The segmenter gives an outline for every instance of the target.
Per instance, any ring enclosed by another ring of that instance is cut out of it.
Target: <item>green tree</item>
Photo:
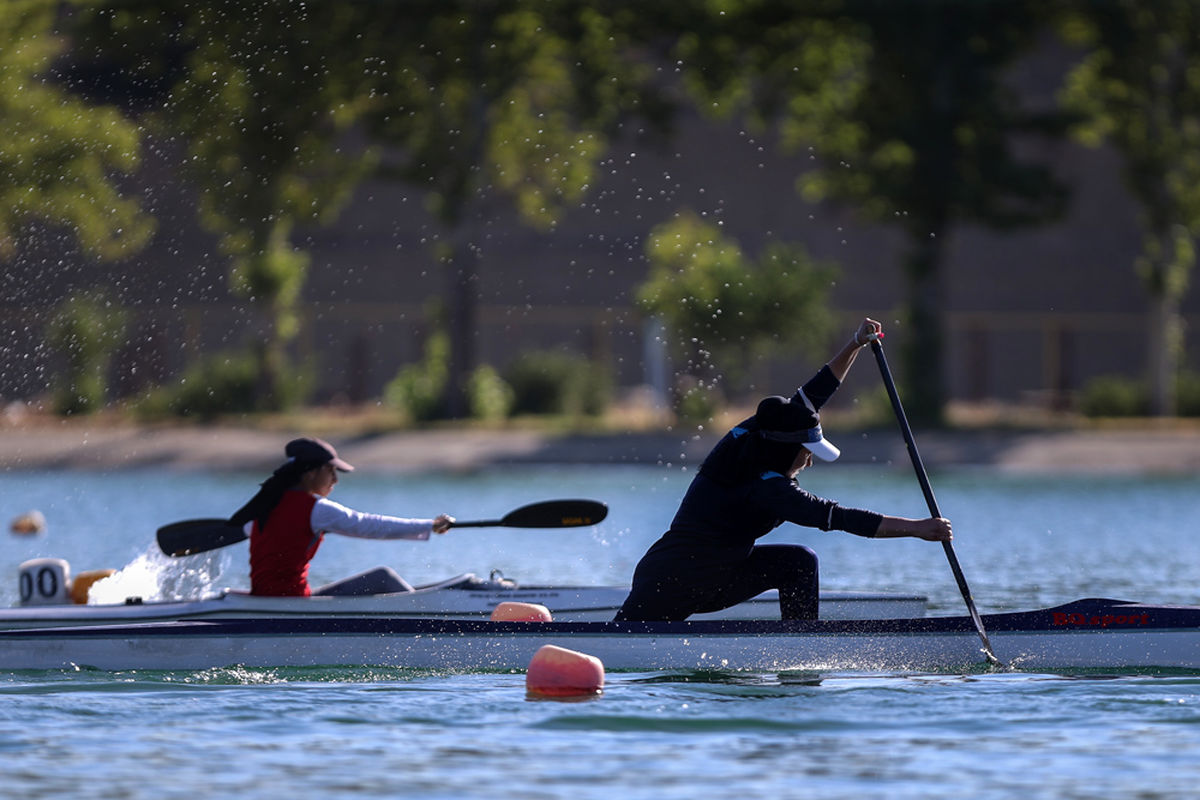
[[[660,318],[667,327],[676,357],[681,360],[680,372],[708,385],[724,376],[741,381],[749,364],[783,345],[816,349],[826,345],[832,322],[827,296],[838,271],[834,266],[813,261],[800,246],[773,242],[756,262],[745,255],[736,242],[723,235],[720,227],[687,212],[653,230],[645,246],[651,272],[637,291],[637,302],[643,310]]]
[[[137,127],[113,107],[92,105],[55,82],[51,68],[65,48],[55,29],[58,5],[40,0],[1,0],[0,5],[0,157],[0,259],[16,255],[21,227],[36,219],[70,230],[88,255],[109,259],[121,257],[141,247],[152,234],[153,221],[142,213],[137,200],[124,195],[113,176],[132,173],[139,163],[140,133]]]
[[[680,40],[680,52],[689,84],[701,93],[705,107],[723,115],[744,114],[778,131],[786,149],[815,151],[815,168],[798,177],[805,198],[850,204],[866,219],[900,227],[909,242],[903,261],[908,287],[903,357],[906,404],[914,421],[940,423],[945,402],[943,332],[945,248],[956,224],[974,223],[1001,229],[1047,222],[1061,213],[1066,195],[1045,166],[1019,160],[1013,152],[1017,137],[1031,133],[1056,134],[1062,123],[1054,114],[1024,109],[1005,69],[1032,48],[1044,24],[1042,4],[1033,0],[977,0],[973,2],[894,2],[855,0],[798,5],[762,0],[735,3],[699,3],[692,13],[701,22]]]
[[[292,239],[296,226],[325,224],[335,219],[360,179],[373,166],[372,154],[341,146],[346,132],[363,110],[367,93],[359,33],[370,26],[369,5],[327,2],[293,3],[248,3],[241,0],[165,4],[155,0],[83,1],[77,31],[85,51],[133,85],[154,86],[154,99],[143,118],[167,142],[182,142],[185,152],[179,167],[196,189],[200,221],[219,238],[223,253],[229,257],[231,289],[264,312],[269,330],[253,347],[263,381],[258,400],[263,408],[278,408],[286,403],[287,346],[299,331],[298,302],[310,260]]]
[[[163,136],[187,144],[185,167],[199,189],[203,218],[231,256],[234,286],[275,315],[275,335],[264,352],[264,375],[277,370],[286,341],[295,330],[294,303],[303,284],[307,258],[290,242],[294,225],[332,219],[355,184],[377,165],[373,154],[339,149],[339,136],[361,118],[371,139],[388,149],[379,173],[408,181],[427,194],[432,212],[444,229],[433,250],[448,275],[447,308],[451,347],[445,414],[462,417],[468,410],[466,393],[475,362],[476,280],[482,243],[481,216],[510,201],[526,223],[547,229],[588,190],[619,114],[640,106],[650,68],[627,57],[638,9],[625,3],[601,10],[570,0],[414,0],[402,3],[344,3],[320,0],[303,4],[224,2],[163,4],[156,0],[77,0],[91,8],[83,27],[90,43],[134,81],[160,87],[153,115]]]
[[[1192,0],[1110,0],[1102,3],[1075,3],[1063,26],[1069,42],[1086,47],[1086,54],[1070,75],[1062,96],[1064,104],[1083,119],[1074,131],[1080,140],[1095,147],[1108,142],[1123,155],[1125,183],[1141,207],[1142,251],[1136,266],[1151,299],[1148,357],[1151,413],[1170,415],[1176,410],[1176,383],[1183,356],[1183,329],[1180,307],[1195,260],[1195,239],[1200,233],[1200,67],[1200,7]]]
[[[47,341],[62,357],[66,365],[53,390],[53,408],[59,415],[86,414],[100,409],[106,401],[108,392],[108,374],[113,355],[119,347],[124,336],[127,315],[104,291],[84,291],[73,294],[60,304],[48,324]]]
[[[370,135],[391,148],[389,174],[429,191],[430,208],[445,232],[435,252],[447,275],[447,320],[451,343],[449,376],[442,414],[459,418],[468,412],[466,389],[476,361],[477,281],[483,243],[482,217],[510,203],[527,225],[551,230],[565,209],[579,202],[596,178],[598,163],[621,115],[657,108],[648,101],[649,66],[629,57],[639,10],[632,4],[617,3],[599,7],[570,0],[441,0],[374,5],[372,24],[363,28],[364,47],[378,56],[374,66],[375,89],[368,118]]]

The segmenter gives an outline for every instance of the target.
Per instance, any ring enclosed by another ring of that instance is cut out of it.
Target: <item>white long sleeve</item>
[[[379,539],[401,539],[428,540],[432,533],[433,519],[411,519],[359,512],[325,498],[318,498],[311,513],[310,522],[313,531],[324,533],[336,533],[358,538]]]

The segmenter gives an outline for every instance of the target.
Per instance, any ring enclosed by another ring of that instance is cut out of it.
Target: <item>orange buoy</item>
[[[116,573],[115,569],[100,569],[79,572],[70,583],[70,596],[74,604],[87,604],[90,590],[93,584]]]
[[[526,689],[530,694],[548,697],[576,697],[601,693],[604,683],[604,666],[597,657],[551,645],[544,645],[536,653],[529,664],[526,676]]]
[[[30,510],[13,519],[10,525],[10,529],[12,533],[20,535],[36,535],[46,532],[46,521],[44,515],[39,510]]]
[[[527,621],[548,622],[552,620],[551,614],[548,608],[539,604],[510,601],[505,601],[498,604],[491,613],[490,620],[495,621]]]

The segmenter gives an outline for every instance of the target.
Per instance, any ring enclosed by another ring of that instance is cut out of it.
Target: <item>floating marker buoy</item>
[[[542,605],[538,604],[510,601],[505,601],[498,604],[491,613],[490,620],[495,621],[527,621],[548,622],[552,620],[551,614],[548,608]]]
[[[86,605],[89,597],[89,592],[93,584],[115,574],[117,570],[111,569],[81,571],[71,582],[70,589],[70,596],[73,603]]]
[[[46,521],[44,515],[39,511],[33,509],[14,518],[10,526],[11,533],[22,535],[34,535],[44,533],[46,529]]]
[[[528,667],[526,677],[526,689],[531,694],[548,697],[574,697],[598,694],[602,691],[604,683],[604,666],[597,657],[551,645],[544,645],[535,654]]]

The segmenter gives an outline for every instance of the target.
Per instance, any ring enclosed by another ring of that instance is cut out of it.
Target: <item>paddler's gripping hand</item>
[[[859,326],[854,334],[854,344],[858,347],[863,347],[867,345],[872,341],[883,336],[882,327],[879,322],[869,318],[865,318]]]
[[[439,534],[443,534],[448,531],[455,521],[453,517],[445,514],[441,514],[434,519],[432,527],[433,532]]]
[[[875,538],[893,538],[908,537],[917,538],[927,541],[936,541],[947,542],[953,539],[951,522],[944,518],[913,519],[889,516],[883,516],[875,534]]]
[[[939,518],[930,518],[918,521],[916,529],[913,535],[927,541],[951,541],[953,537],[951,522],[947,519],[938,517]]]
[[[849,369],[856,359],[859,352],[873,341],[883,336],[881,323],[869,318],[864,318],[855,331],[852,338],[827,362],[827,366],[839,382],[845,379]]]

